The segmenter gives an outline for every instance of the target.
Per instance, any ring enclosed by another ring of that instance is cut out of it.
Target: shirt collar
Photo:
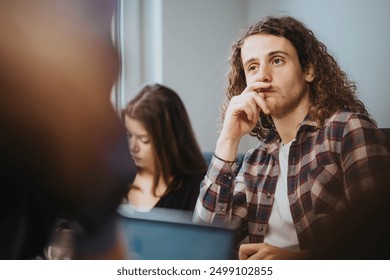
[[[277,131],[273,129],[265,139],[264,142],[265,146],[269,153],[274,153],[274,152],[279,150],[281,139]],[[317,123],[311,119],[309,114],[307,114],[304,119],[299,125],[297,131],[297,133],[295,139],[299,139],[299,136],[301,133],[303,131],[315,129],[317,128]]]

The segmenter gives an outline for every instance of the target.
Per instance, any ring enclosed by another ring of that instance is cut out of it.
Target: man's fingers
[[[231,103],[229,106],[232,111],[232,112],[236,112],[233,114],[244,113],[248,121],[251,122],[257,121],[259,116],[259,109],[257,104],[254,98],[255,93],[245,93],[244,95],[236,96],[231,99]]]
[[[256,104],[256,106],[260,107],[261,111],[262,111],[266,114],[270,114],[270,111],[264,99],[264,94],[259,90],[263,89],[268,88],[271,86],[269,84],[261,83],[263,82],[260,82],[252,84],[245,89],[241,95],[246,96],[249,98],[253,99]],[[266,85],[267,87],[263,86]]]
[[[262,93],[257,93],[259,94],[255,94],[254,99],[257,105],[258,106],[259,106],[262,112],[268,115],[269,113],[270,115],[270,111],[264,99],[264,94]]]
[[[270,83],[260,82],[255,82],[249,85],[248,85],[244,91],[245,92],[249,92],[253,91],[258,93],[259,92],[263,89],[267,89],[271,87],[271,85]]]
[[[259,115],[259,111],[255,102],[250,102],[246,104],[245,103],[244,110],[245,112],[249,121],[252,122],[256,121],[257,122]]]
[[[255,255],[259,251],[261,247],[261,243],[251,243],[249,244],[242,244],[239,249],[239,258],[240,260],[253,259],[257,259]]]

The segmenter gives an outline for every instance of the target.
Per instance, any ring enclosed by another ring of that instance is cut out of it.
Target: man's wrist
[[[218,156],[216,157],[219,158],[226,162],[232,162],[236,161],[237,151],[238,150],[239,140],[233,140],[221,138],[219,138],[217,142],[216,148],[214,154]]]

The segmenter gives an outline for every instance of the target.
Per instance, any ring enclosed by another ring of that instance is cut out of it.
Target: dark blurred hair
[[[198,174],[206,171],[207,167],[205,161],[195,137],[189,118],[184,105],[180,98],[174,91],[167,87],[157,84],[144,86],[136,97],[129,102],[123,111],[123,115],[130,117],[139,121],[144,125],[150,137],[151,142],[155,159],[154,194],[161,175],[168,187],[166,193],[180,188],[185,176]],[[169,183],[169,176],[173,176],[173,180]]]
[[[307,70],[308,66],[312,65],[315,72],[315,78],[309,85],[312,105],[309,111],[311,119],[316,122],[319,128],[323,126],[325,119],[335,112],[341,109],[348,109],[368,115],[368,113],[363,103],[357,98],[356,91],[356,86],[354,82],[350,81],[346,73],[342,71],[334,58],[329,54],[325,45],[317,40],[312,31],[307,28],[304,24],[291,17],[284,16],[282,17],[267,17],[245,30],[237,42],[233,43],[231,55],[229,59],[230,65],[230,69],[228,73],[228,85],[226,89],[227,98],[222,106],[222,119],[223,121],[226,109],[231,98],[236,95],[240,95],[246,86],[245,75],[241,58],[241,48],[246,38],[252,35],[259,34],[268,34],[286,38],[292,43],[297,52],[299,61],[303,71]],[[271,117],[261,113],[259,121],[249,135],[256,136],[260,139],[266,138],[270,130],[276,130]]]

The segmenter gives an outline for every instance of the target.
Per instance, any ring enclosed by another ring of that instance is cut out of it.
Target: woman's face
[[[125,116],[125,125],[127,129],[127,133],[129,142],[130,151],[134,161],[137,167],[143,169],[148,169],[153,170],[154,166],[154,160],[155,162],[153,151],[152,142],[149,135],[144,126],[141,122],[133,118]]]

